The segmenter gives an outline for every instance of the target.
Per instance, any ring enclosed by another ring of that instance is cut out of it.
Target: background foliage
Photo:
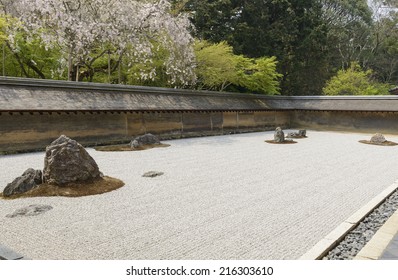
[[[72,80],[200,89],[291,95],[352,94],[385,94],[387,89],[398,85],[398,0],[170,0],[117,0],[113,1],[97,0],[0,0],[0,43],[2,47],[1,72],[8,76]],[[354,81],[362,80],[361,87]]]
[[[323,94],[328,95],[387,95],[388,93],[389,86],[372,80],[372,70],[363,71],[359,65],[355,63],[352,63],[350,68],[346,70],[339,70],[336,76],[332,77],[326,84],[325,88],[323,90]]]

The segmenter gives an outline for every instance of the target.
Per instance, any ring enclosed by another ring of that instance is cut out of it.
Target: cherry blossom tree
[[[196,78],[194,70],[195,58],[192,47],[193,39],[190,34],[191,23],[185,14],[172,14],[169,1],[163,0],[35,0],[0,0],[5,12],[19,19],[24,29],[32,36],[39,36],[46,47],[50,48],[57,47],[64,53],[64,61],[68,66],[69,79],[77,79],[78,71],[78,66],[83,66],[90,70],[97,59],[108,56],[108,72],[111,68],[110,54],[118,57],[113,65],[115,69],[121,62],[123,57],[128,59],[129,63],[142,63],[151,64],[153,54],[159,46],[168,51],[168,59],[164,62],[170,85],[185,85],[194,83]],[[154,67],[140,73],[143,79],[151,79],[157,74]],[[93,71],[90,75],[94,75]]]

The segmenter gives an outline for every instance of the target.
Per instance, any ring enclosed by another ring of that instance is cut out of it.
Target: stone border
[[[353,260],[376,260],[380,258],[385,250],[389,244],[394,238],[397,233],[398,235],[398,209],[385,223],[375,234],[369,242],[365,246],[357,255]]]
[[[376,208],[386,200],[398,187],[398,180],[391,185],[356,212],[342,223],[313,247],[298,259],[301,260],[320,260],[332,249],[353,229],[369,214]]]
[[[0,260],[27,260],[27,258],[18,253],[15,252],[7,247],[0,244]]]

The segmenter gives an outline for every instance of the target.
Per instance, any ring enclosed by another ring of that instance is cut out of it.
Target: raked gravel
[[[165,141],[171,147],[131,152],[100,152],[88,149],[104,174],[123,180],[127,184],[122,188],[106,194],[76,198],[54,197],[0,200],[0,243],[31,259],[297,259],[348,217],[398,179],[398,147],[389,147],[360,144],[357,140],[368,140],[372,135],[362,134],[307,131],[307,139],[297,139],[298,144],[286,145],[267,144],[264,140],[273,139],[273,132],[267,132]],[[44,152],[26,154],[0,156],[0,190],[29,167],[43,169]],[[19,209],[34,204],[51,205],[53,209],[40,215],[10,218],[6,216]],[[146,178],[141,175],[154,170],[165,173],[161,177]],[[398,142],[398,136],[386,135],[387,140]]]

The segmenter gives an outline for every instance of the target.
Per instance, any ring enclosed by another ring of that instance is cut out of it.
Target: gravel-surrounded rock
[[[35,170],[31,168],[29,168],[19,177],[15,179],[4,188],[3,192],[3,196],[5,197],[9,197],[15,195],[21,194],[33,189],[42,183],[42,171],[40,170]]]
[[[69,183],[89,181],[100,177],[101,175],[97,164],[84,148],[77,142],[63,135],[50,144],[46,149],[43,174],[44,181],[51,184],[62,185]]]
[[[299,136],[304,137],[306,137],[306,130],[299,130],[298,132]]]
[[[284,134],[283,130],[279,127],[277,127],[274,134],[274,141],[280,143],[284,142],[285,140]]]
[[[160,140],[154,135],[149,133],[141,136],[139,136],[132,140],[130,144],[132,148],[138,148],[142,146],[149,145],[155,145],[160,144]]]
[[[384,136],[380,133],[376,133],[376,134],[372,136],[370,142],[373,143],[377,144],[381,144],[387,141]]]
[[[14,218],[20,216],[36,216],[46,212],[52,209],[53,209],[53,207],[48,205],[29,205],[29,206],[19,209],[18,209],[11,214],[6,215],[7,218]]]
[[[286,138],[299,138],[306,137],[306,130],[300,130],[297,132],[291,132],[287,134]]]
[[[153,171],[149,171],[142,175],[142,177],[155,177],[160,176],[164,174],[163,172]]]

